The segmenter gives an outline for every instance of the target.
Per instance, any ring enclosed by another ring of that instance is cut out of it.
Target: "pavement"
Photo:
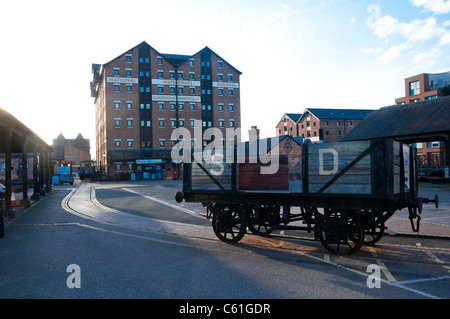
[[[216,238],[213,233],[211,227],[166,221],[145,217],[128,214],[112,208],[102,205],[95,196],[95,189],[91,183],[80,183],[78,187],[75,183],[73,190],[65,197],[61,204],[62,208],[70,213],[99,222],[129,228],[172,234],[182,235],[187,237],[210,238]],[[388,227],[387,232],[390,235],[398,235],[424,237],[441,237],[450,238],[450,224],[432,222],[424,220],[427,211],[433,211],[435,205],[428,205],[424,204],[424,210],[422,214],[422,220],[420,223],[420,232],[418,233],[412,231],[411,225],[406,213],[399,214],[397,218],[397,213],[387,221],[386,226]],[[31,206],[14,207],[14,217],[4,217],[5,229],[22,215],[27,213],[36,201],[31,199]],[[195,212],[180,206],[173,199],[173,203],[160,201],[163,204],[170,206],[174,209],[190,214],[196,214]],[[440,208],[450,220],[450,204]],[[137,183],[124,182],[122,186],[135,186]],[[174,181],[158,181],[158,183],[172,185]],[[445,191],[450,193],[450,188],[446,186]],[[149,198],[149,200],[159,200],[154,198]],[[18,204],[21,199],[16,198]],[[52,192],[46,195],[51,196]]]
[[[410,221],[408,218],[391,217],[386,223],[387,228],[388,226],[387,233],[390,235],[396,235],[424,237],[445,237],[450,239],[450,225],[441,224],[432,222],[420,221],[420,225],[419,232],[413,232]],[[413,222],[416,228],[416,221]]]

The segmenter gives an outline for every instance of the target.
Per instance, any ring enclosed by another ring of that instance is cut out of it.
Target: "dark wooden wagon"
[[[183,164],[183,191],[176,194],[176,201],[201,202],[207,209],[207,216],[212,219],[213,230],[217,237],[224,242],[235,243],[242,239],[248,228],[253,234],[268,235],[279,226],[288,224],[294,221],[302,221],[302,229],[314,233],[316,240],[320,240],[324,247],[332,253],[346,255],[356,253],[363,244],[374,244],[380,240],[386,228],[384,223],[397,211],[407,207],[413,229],[418,232],[422,203],[438,202],[438,198],[428,199],[418,197],[418,189],[415,152],[411,146],[389,139],[380,140],[315,144],[303,144],[300,153],[280,154],[275,148],[263,153],[250,154],[246,151],[239,154],[239,147],[217,148],[204,152],[205,156],[194,156],[192,162]]]

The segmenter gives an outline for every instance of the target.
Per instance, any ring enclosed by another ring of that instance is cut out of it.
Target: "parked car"
[[[445,173],[444,170],[433,170],[435,171],[431,171],[427,176],[428,181],[432,183],[448,183],[449,181],[449,179],[445,177]]]
[[[65,183],[67,183],[71,185],[73,185],[73,176],[68,174],[55,174],[57,175],[53,176],[53,185],[61,185]]]
[[[60,185],[66,183],[68,183],[72,185],[74,182],[74,177],[68,174],[58,174],[58,184]]]

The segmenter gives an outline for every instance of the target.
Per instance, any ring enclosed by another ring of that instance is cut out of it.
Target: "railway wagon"
[[[438,197],[431,199],[418,197],[418,189],[415,151],[411,146],[389,139],[315,144],[302,144],[300,152],[283,154],[275,149],[253,153],[240,150],[239,146],[205,149],[183,163],[183,189],[174,196],[178,202],[201,202],[206,208],[208,218],[212,218],[212,228],[217,237],[224,242],[233,243],[239,242],[248,230],[257,235],[269,235],[275,228],[297,221],[301,221],[297,229],[314,233],[315,240],[319,240],[326,249],[334,254],[349,255],[358,251],[363,244],[372,245],[381,239],[386,228],[384,223],[397,211],[408,208],[412,229],[418,232],[423,203],[434,203],[438,207]]]

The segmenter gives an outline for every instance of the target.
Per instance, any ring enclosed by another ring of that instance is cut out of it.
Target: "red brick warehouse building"
[[[359,123],[372,112],[372,110],[360,109],[333,109],[311,108],[306,108],[302,114],[294,113],[285,113],[277,125],[276,130],[277,136],[286,135],[294,137],[300,137],[313,143],[326,142],[336,142],[341,140],[346,135]]]
[[[405,96],[395,99],[395,104],[400,105],[415,103],[446,96],[450,94],[450,72],[445,72],[443,73],[435,73],[437,74],[424,73],[409,77],[404,80],[405,86]]]
[[[444,97],[450,95],[450,72],[444,72],[442,73],[424,73],[405,78],[404,82],[405,92],[405,96],[395,99],[395,103],[398,105],[412,104]],[[415,143],[415,147],[417,148],[419,167],[430,168],[442,168],[447,166],[447,153],[444,141],[433,141],[431,142],[425,142]]]
[[[187,145],[195,143],[194,134],[195,119],[201,121],[203,130],[212,127],[221,128],[224,138],[226,128],[241,126],[240,110],[240,77],[242,73],[213,51],[207,47],[192,55],[164,54],[159,52],[144,41],[106,64],[92,64],[93,80],[91,84],[91,95],[95,100],[96,134],[96,159],[103,172],[111,179],[126,178],[133,172],[137,178],[172,178],[175,165],[171,159],[171,149],[178,141],[171,139],[172,131],[178,127],[184,127],[191,131],[192,141],[182,141]],[[201,141],[204,146],[208,141]]]

